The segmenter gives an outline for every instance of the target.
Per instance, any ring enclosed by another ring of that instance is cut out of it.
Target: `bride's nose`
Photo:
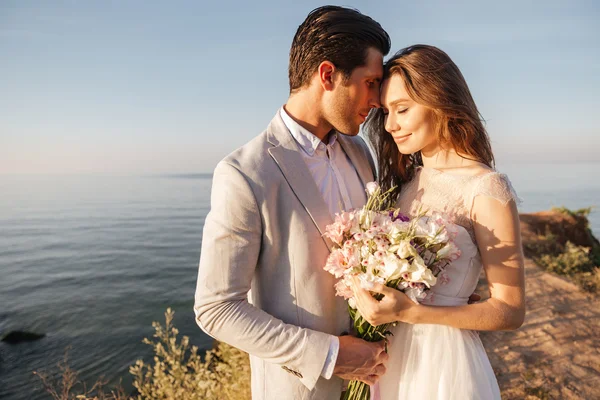
[[[400,130],[400,127],[395,118],[389,114],[385,116],[385,124],[384,126],[386,131],[390,133]]]

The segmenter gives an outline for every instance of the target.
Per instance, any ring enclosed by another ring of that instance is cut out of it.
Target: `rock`
[[[579,246],[594,248],[600,247],[599,241],[595,238],[590,229],[588,220],[585,213],[574,212],[564,209],[553,209],[553,210],[527,214],[520,214],[521,231],[523,243],[526,255],[530,257],[538,257],[545,254],[551,254],[555,255],[563,252],[567,241]]]
[[[2,337],[1,341],[11,344],[16,344],[24,342],[29,342],[38,340],[46,336],[44,334],[40,334],[31,332],[21,331],[11,331]]]
[[[599,241],[593,235],[589,227],[589,221],[585,215],[563,212],[556,209],[552,210],[528,214],[520,214],[521,226],[524,235],[532,234],[541,235],[553,234],[559,243],[564,244],[569,241],[578,246],[591,247],[595,247],[600,245]]]

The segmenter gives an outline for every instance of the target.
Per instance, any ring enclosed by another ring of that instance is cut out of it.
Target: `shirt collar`
[[[319,145],[324,144],[321,140],[309,131],[293,120],[285,110],[282,106],[280,110],[280,115],[284,123],[296,141],[307,155],[313,156]],[[333,146],[337,140],[337,132],[334,131],[333,134],[328,134],[328,145]]]

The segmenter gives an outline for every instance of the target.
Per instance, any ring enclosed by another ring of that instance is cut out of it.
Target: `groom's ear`
[[[334,80],[337,70],[335,66],[332,62],[328,61],[323,61],[318,67],[318,72],[319,82],[325,91],[329,91],[333,90],[334,86]]]

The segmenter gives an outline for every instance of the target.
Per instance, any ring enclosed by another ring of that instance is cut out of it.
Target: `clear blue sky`
[[[310,10],[325,3],[310,1],[107,1],[42,1],[0,1],[0,173],[186,173],[211,172],[218,160],[262,131],[287,97],[287,57],[294,32]],[[414,43],[434,44],[447,52],[461,68],[485,119],[499,163],[534,161],[591,161],[600,159],[600,4],[596,1],[505,1],[501,2],[383,1],[345,1],[380,22],[391,36],[393,51]]]

